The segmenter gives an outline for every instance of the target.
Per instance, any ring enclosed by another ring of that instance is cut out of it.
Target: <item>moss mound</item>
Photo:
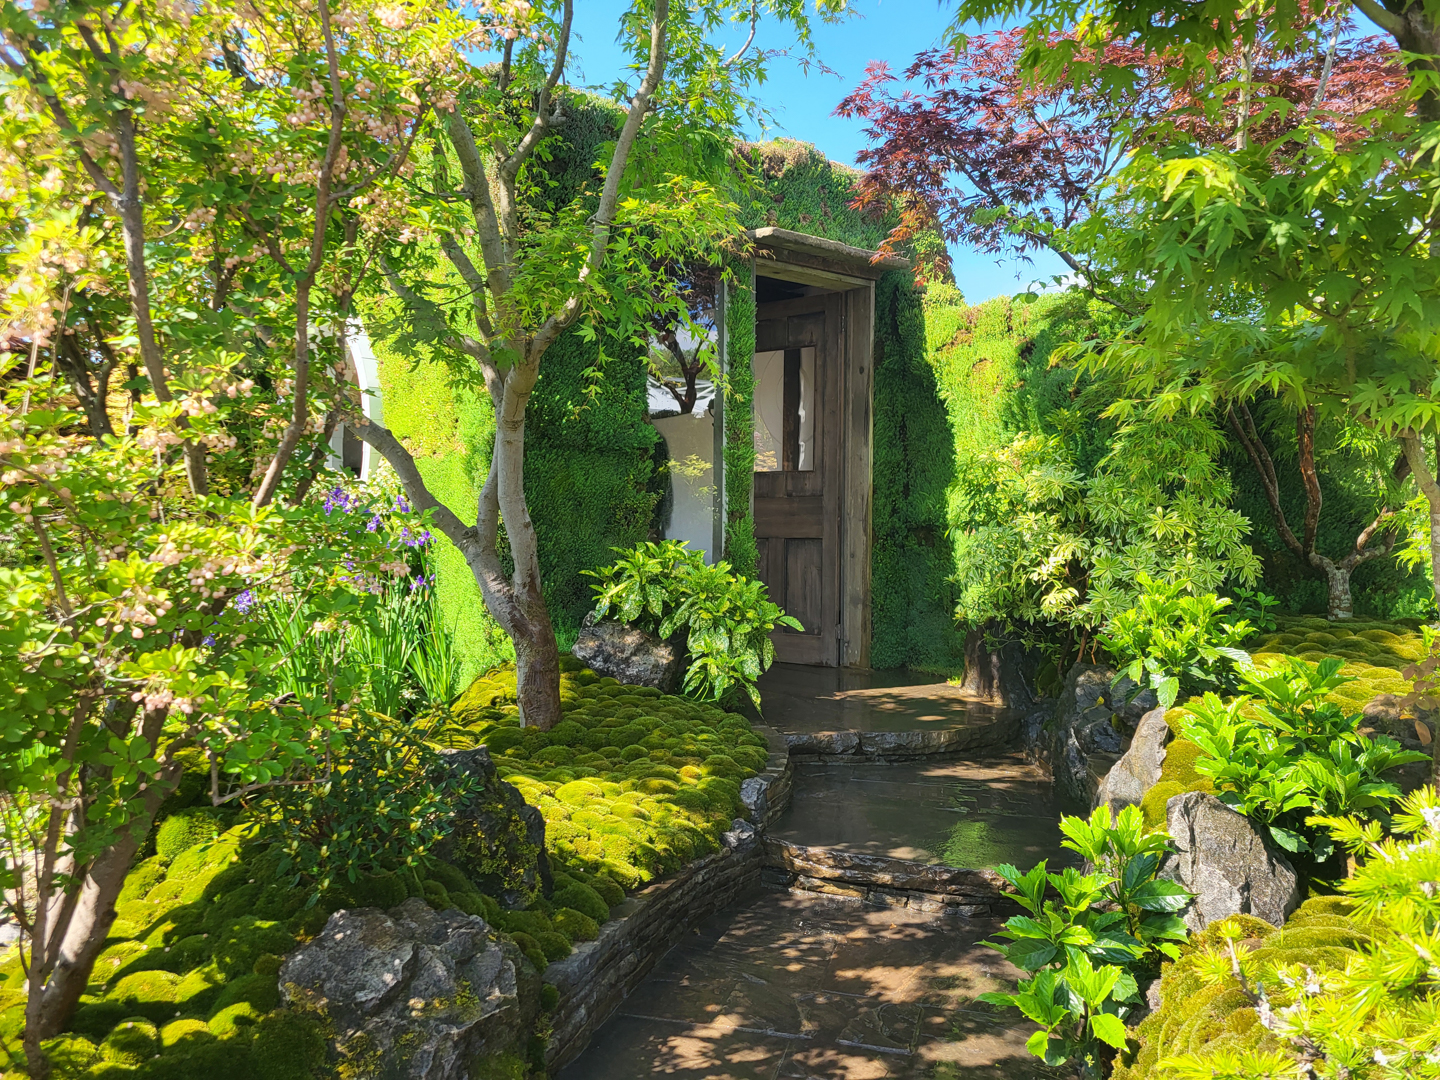
[[[487,745],[500,774],[544,815],[549,853],[559,866],[579,875],[582,890],[558,883],[554,909],[568,908],[588,921],[601,922],[622,896],[613,883],[631,889],[718,848],[721,835],[744,809],[739,796],[740,782],[765,768],[769,747],[744,717],[709,705],[601,678],[572,658],[562,658],[561,697],[565,718],[549,732],[519,728],[513,668],[499,668],[474,682],[453,706],[453,722],[435,736],[447,749]],[[588,929],[577,920],[568,926]]]
[[[1206,985],[1197,970],[1208,951],[1225,948],[1217,923],[1191,938],[1181,959],[1165,968],[1160,985],[1161,1007],[1139,1024],[1135,1033],[1138,1042],[1117,1061],[1112,1080],[1147,1080],[1161,1077],[1157,1062],[1176,1055],[1194,1054],[1204,1058],[1231,1053],[1281,1050],[1281,1044],[1261,1023],[1252,1002],[1230,984]],[[1236,943],[1236,949],[1248,950],[1258,963],[1305,965],[1317,973],[1342,968],[1372,938],[1365,924],[1351,914],[1353,907],[1342,897],[1326,896],[1308,899],[1279,930],[1257,919],[1237,915],[1244,939]],[[1284,985],[1266,986],[1273,1006],[1278,1009],[1289,1003]]]
[[[1357,680],[1335,690],[1330,698],[1351,711],[1358,711],[1379,694],[1405,695],[1412,687],[1401,673],[1407,666],[1425,658],[1419,620],[1389,622],[1353,620],[1341,624],[1314,617],[1279,619],[1276,632],[1261,636],[1248,648],[1257,663],[1263,665],[1267,657],[1296,656],[1315,663],[1327,657],[1335,657],[1345,661],[1340,673]]]

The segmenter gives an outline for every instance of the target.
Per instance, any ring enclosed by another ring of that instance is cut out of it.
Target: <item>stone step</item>
[[[1079,864],[1079,856],[1061,847],[1057,824],[1062,811],[1043,772],[1014,755],[977,762],[915,762],[893,765],[800,765],[795,768],[792,806],[768,831],[764,840],[769,885],[852,897],[873,906],[900,906],[971,917],[1010,909],[994,867],[1007,862],[1025,870],[1045,858],[1052,869]]]
[[[558,1074],[558,1080],[627,1080],[654,1075],[729,1080],[804,1078],[926,1080],[952,1075],[1025,1080],[1049,1075],[1023,1045],[1034,1028],[1013,1010],[998,1011],[976,1000],[980,992],[1011,987],[1018,972],[980,942],[999,925],[986,919],[959,924],[914,912],[866,910],[822,896],[792,896],[770,893],[706,920],[688,940],[665,957],[640,989],[628,998],[583,1055]]]
[[[991,751],[1013,746],[1019,734],[1020,714],[962,691],[960,687],[920,674],[775,664],[759,681],[765,721],[783,734],[796,761],[861,759],[887,761]]]

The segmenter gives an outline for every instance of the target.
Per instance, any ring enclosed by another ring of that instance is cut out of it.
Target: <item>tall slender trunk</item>
[[[516,649],[517,700],[521,725],[547,730],[561,719],[558,646],[544,597],[536,531],[528,510],[524,489],[524,453],[525,411],[538,371],[538,362],[533,371],[518,368],[507,377],[497,416],[495,451],[491,465],[496,503],[507,537],[515,567],[505,595],[499,595],[477,574],[488,609],[509,632]],[[495,528],[482,507],[477,523],[482,530]]]
[[[1440,487],[1430,466],[1425,449],[1418,434],[1407,430],[1401,433],[1400,440],[1405,457],[1420,489],[1425,496],[1429,507],[1430,559],[1436,605],[1440,608]],[[1436,442],[1440,443],[1439,435]]]

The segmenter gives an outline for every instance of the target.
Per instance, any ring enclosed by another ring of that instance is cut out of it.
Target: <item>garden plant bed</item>
[[[556,1070],[579,1054],[626,997],[640,985],[657,962],[703,920],[733,904],[758,886],[764,857],[757,836],[787,810],[791,795],[792,773],[784,740],[770,729],[756,727],[770,742],[765,770],[744,784],[749,822],[736,821],[721,849],[686,865],[681,870],[628,896],[600,929],[596,940],[578,945],[570,956],[547,966],[543,978],[560,992],[545,1056],[547,1070]]]
[[[510,955],[576,990],[577,1022],[551,990],[541,996],[558,1031],[614,1008],[605,994],[622,993],[690,926],[756,880],[760,865],[752,831],[736,834],[743,852],[722,843],[737,819],[771,820],[786,807],[790,773],[782,739],[772,731],[757,733],[743,717],[702,704],[604,680],[567,658],[563,679],[567,719],[547,733],[517,727],[513,671],[497,670],[473,684],[432,738],[450,752],[493,743],[495,772],[524,793],[546,819],[548,856],[556,888],[551,896],[516,894],[524,909],[506,910],[478,884],[485,868],[511,854],[504,845],[523,842],[524,825],[487,819],[483,834],[491,846],[452,862],[436,861],[419,873],[389,873],[336,887],[309,905],[310,892],[276,875],[277,852],[250,811],[215,813],[208,806],[205,775],[189,774],[128,881],[109,940],[70,1030],[49,1042],[56,1080],[126,1076],[127,1080],[186,1080],[209,1073],[306,1080],[325,1065],[332,1028],[314,1011],[285,1005],[278,974],[285,957],[316,936],[334,911],[361,908],[395,912],[407,900],[482,917]],[[24,1005],[19,958],[12,954],[0,969],[0,1034],[11,1063],[17,1063]],[[526,1047],[534,1001],[522,1002],[503,1051],[515,1064],[544,1054],[543,1042]],[[570,969],[554,967],[579,947]],[[563,797],[584,797],[583,810]]]

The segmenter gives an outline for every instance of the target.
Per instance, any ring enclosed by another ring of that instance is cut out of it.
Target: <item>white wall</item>
[[[673,507],[665,538],[687,541],[689,550],[704,552],[707,563],[712,562],[714,478],[713,459],[714,450],[713,419],[709,411],[699,412],[694,414],[651,417],[651,422],[665,439],[669,451]]]

